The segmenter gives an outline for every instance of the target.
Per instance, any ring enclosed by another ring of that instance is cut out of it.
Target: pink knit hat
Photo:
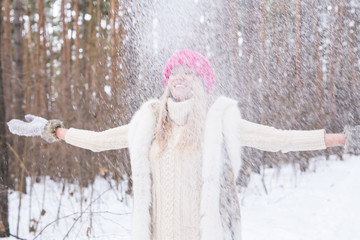
[[[206,58],[199,53],[189,50],[182,50],[173,54],[173,55],[167,62],[164,71],[164,78],[163,80],[166,87],[172,69],[178,65],[184,65],[190,67],[195,70],[199,77],[200,76],[206,89],[206,92],[210,94],[213,92],[215,85],[215,75],[214,70]]]

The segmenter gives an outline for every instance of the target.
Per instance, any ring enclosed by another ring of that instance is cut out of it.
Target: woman
[[[8,123],[10,131],[16,134],[28,136],[41,136],[49,142],[63,139],[67,143],[96,152],[129,147],[131,160],[134,197],[134,203],[132,237],[137,240],[156,239],[200,239],[204,240],[241,239],[240,209],[235,186],[235,180],[241,166],[240,146],[248,146],[267,151],[283,151],[281,152],[324,149],[328,147],[345,145],[345,135],[346,133],[346,147],[350,150],[356,149],[359,141],[355,129],[348,128],[344,134],[326,134],[324,129],[309,131],[281,130],[247,121],[242,119],[236,101],[223,97],[215,98],[212,94],[215,84],[214,70],[201,54],[188,50],[182,50],[174,54],[167,62],[164,72],[165,91],[160,100],[151,100],[144,104],[134,116],[129,124],[101,132],[95,132],[71,128],[66,130],[60,120],[49,121],[31,115],[25,116],[29,123],[18,120],[12,120]]]

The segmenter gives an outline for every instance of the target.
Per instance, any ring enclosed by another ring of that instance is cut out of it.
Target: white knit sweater
[[[153,204],[152,209],[152,230],[154,239],[200,239],[200,233],[199,228],[200,216],[199,211],[201,187],[201,152],[189,153],[184,152],[180,154],[174,150],[174,147],[180,139],[181,133],[187,125],[187,115],[189,112],[189,102],[185,102],[177,103],[169,99],[168,106],[170,117],[175,123],[168,141],[168,145],[162,155],[157,156],[158,148],[155,140],[150,149],[149,158],[151,167],[152,179],[152,200]],[[281,152],[308,150],[317,150],[326,148],[324,141],[324,130],[303,131],[287,130],[281,130],[243,120],[240,118],[235,119],[237,128],[236,131],[242,146],[248,146],[267,151],[283,151]],[[127,138],[128,124],[117,128],[111,129],[101,132],[95,132],[70,128],[65,137],[65,141],[70,144],[97,152],[107,150],[124,148],[128,146]]]
[[[174,122],[172,126],[172,133],[169,138],[167,147],[162,154],[158,157],[159,147],[155,140],[150,149],[149,157],[151,166],[152,178],[153,188],[152,186],[153,210],[152,223],[153,239],[160,240],[183,240],[187,239],[196,240],[200,239],[200,210],[201,176],[201,151],[194,152],[180,151],[175,148],[181,139],[182,133],[188,125],[187,119],[191,109],[191,100],[178,103],[169,98],[168,103],[168,107],[170,119]]]

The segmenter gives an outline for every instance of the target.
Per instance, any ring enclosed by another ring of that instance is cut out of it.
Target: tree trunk
[[[258,122],[259,115],[255,112],[257,111],[256,102],[258,101],[256,89],[256,85],[260,76],[259,77],[258,60],[259,62],[258,46],[260,46],[260,33],[259,35],[260,28],[260,1],[245,1],[244,6],[244,16],[243,33],[242,56],[241,66],[242,84],[246,87],[241,90],[242,96],[239,100],[241,111],[244,118],[248,120]],[[244,149],[244,160],[253,163],[249,167],[255,172],[260,172],[261,161],[263,158],[263,153],[255,149]],[[248,180],[243,179],[245,185]],[[245,108],[242,106],[251,106]]]
[[[12,64],[11,41],[11,34],[10,11],[10,0],[5,0],[4,5],[4,26],[5,30],[4,35],[3,50],[3,68],[4,85],[3,87],[8,91],[4,91],[5,97],[5,103],[7,115],[7,119],[8,119],[12,118],[13,106],[12,101],[12,97],[10,93],[12,93],[11,85],[12,69]]]
[[[42,20],[41,24],[43,29],[42,34],[43,39],[42,42],[42,64],[43,80],[42,91],[41,93],[44,100],[44,109],[42,109],[42,112],[46,118],[50,117],[49,109],[50,99],[48,98],[48,94],[50,91],[50,78],[47,71],[47,66],[48,62],[47,53],[48,48],[47,45],[47,34],[45,26],[46,18],[46,16],[44,10],[44,3],[42,0],[42,7],[41,11],[42,15]]]
[[[297,88],[297,92],[300,93],[301,91],[301,69],[302,55],[301,51],[302,47],[301,40],[301,0],[296,0],[296,17],[295,21],[296,27],[296,70]]]
[[[71,106],[72,101],[71,86],[70,71],[71,45],[70,43],[71,39],[68,39],[67,35],[68,33],[68,24],[66,20],[65,8],[67,4],[67,0],[62,0],[61,5],[61,10],[62,32],[63,43],[62,48],[62,84],[62,100],[59,106],[61,114],[64,116],[64,121],[69,122],[72,111],[72,104]]]
[[[6,112],[4,100],[4,96],[2,72],[2,50],[0,47],[0,124],[1,122],[0,129],[0,237],[9,237],[8,208],[8,159],[6,143],[6,132],[5,130],[6,126],[5,121],[6,123],[5,114]],[[0,46],[2,46],[2,38],[3,34],[2,21],[2,11],[0,10]],[[2,0],[0,0],[0,8],[2,7]]]
[[[45,110],[45,101],[44,97],[45,93],[44,92],[44,86],[46,83],[43,72],[45,71],[45,69],[41,69],[42,65],[41,62],[42,47],[46,47],[41,45],[41,36],[43,36],[42,41],[44,42],[45,31],[44,24],[45,19],[44,18],[44,4],[43,0],[39,0],[38,3],[38,11],[39,19],[36,36],[36,59],[35,63],[36,67],[35,74],[35,112],[42,115]]]
[[[24,108],[23,104],[24,100],[23,85],[24,85],[23,80],[23,47],[22,28],[22,24],[21,20],[22,16],[22,5],[21,0],[14,0],[13,5],[14,3],[14,40],[15,46],[14,50],[15,64],[15,80],[14,91],[15,95],[14,106],[14,113],[16,117],[24,117]],[[23,154],[25,142],[23,137],[16,137],[16,144],[15,148],[21,159],[23,159]],[[22,191],[22,192],[26,193],[26,186],[25,182],[19,182],[18,190]],[[21,169],[19,169],[19,179],[26,179],[24,178],[20,178],[21,174]]]

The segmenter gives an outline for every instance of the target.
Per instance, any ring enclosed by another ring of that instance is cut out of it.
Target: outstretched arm
[[[283,130],[268,126],[251,122],[243,119],[238,119],[238,134],[241,145],[246,146],[253,147],[261,150],[274,152],[281,151],[285,153],[292,151],[299,151],[320,150],[330,146],[335,146],[340,143],[339,141],[340,137],[336,135],[326,134],[324,129],[318,130]]]
[[[39,136],[49,143],[51,143],[62,140],[69,144],[79,147],[91,150],[95,152],[125,148],[128,146],[127,136],[128,130],[128,125],[110,129],[105,131],[99,132],[75,129],[74,128],[66,129],[60,120],[49,120],[33,115],[25,115],[25,121],[17,119],[13,119],[7,123],[11,133],[22,136],[30,136],[32,137]]]
[[[345,146],[345,134],[341,133],[326,133],[324,129],[318,130],[283,130],[247,121],[243,119],[240,119],[238,125],[239,136],[243,146],[247,146],[257,148],[261,150],[276,152],[277,151],[287,152],[291,151],[320,150],[330,147]]]
[[[128,130],[128,125],[124,125],[119,127],[118,127],[99,132],[78,129],[72,128],[68,129],[62,128],[57,128],[56,132],[56,136],[64,141],[69,144],[96,152],[120,149],[128,147],[128,142],[127,138]]]

